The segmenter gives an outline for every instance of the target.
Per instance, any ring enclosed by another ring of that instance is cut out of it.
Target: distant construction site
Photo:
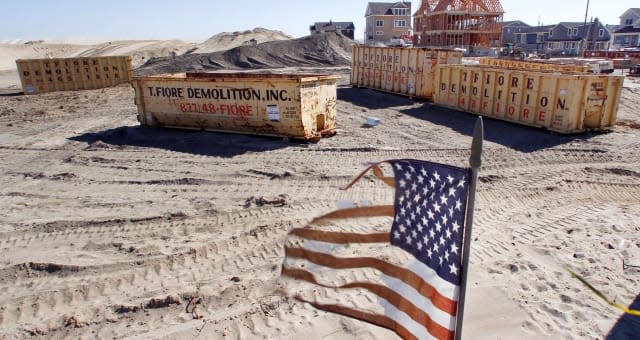
[[[484,52],[489,48],[501,46],[504,10],[499,0],[423,0],[421,6],[414,15],[414,38],[416,46],[455,48],[463,48],[472,54]]]

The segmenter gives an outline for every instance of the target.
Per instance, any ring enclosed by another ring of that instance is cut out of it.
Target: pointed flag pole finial
[[[478,117],[475,124],[472,143],[471,150],[470,164],[471,168],[479,168],[481,165],[482,161],[481,161],[484,133],[483,121],[482,117]]]
[[[462,257],[462,273],[459,298],[458,303],[457,318],[455,336],[456,340],[460,340],[462,335],[462,329],[467,283],[470,254],[471,231],[472,231],[476,186],[478,175],[478,170],[482,163],[482,152],[484,133],[483,121],[482,117],[478,117],[475,124],[471,149],[471,155],[469,161],[471,169],[471,178],[469,190],[469,194],[467,208]]]

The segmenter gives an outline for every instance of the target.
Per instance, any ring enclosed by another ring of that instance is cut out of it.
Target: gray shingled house
[[[518,20],[514,21],[507,21],[503,22],[502,37],[503,44],[516,44],[520,43],[521,38],[520,33],[524,32],[524,30],[530,28],[531,26],[521,21]]]
[[[347,37],[353,40],[355,36],[355,26],[353,22],[334,22],[331,20],[328,22],[316,22],[310,26],[310,31],[311,35],[320,33],[325,32],[338,32]]]
[[[578,22],[562,22],[554,26],[549,30],[547,46],[547,54],[554,56],[577,56],[586,50],[608,50],[612,35],[604,25],[596,18],[594,21],[586,24]]]

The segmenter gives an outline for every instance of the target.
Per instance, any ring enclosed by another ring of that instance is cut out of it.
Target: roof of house
[[[467,11],[491,13],[503,13],[505,12],[499,0],[440,0],[438,4],[434,7],[434,12],[445,11]]]
[[[335,22],[332,21],[328,22],[315,22],[311,27],[312,30],[323,31],[334,31],[339,29],[342,30],[350,30],[348,29],[354,30],[355,28],[353,22]]]
[[[602,23],[598,21],[590,22],[585,25],[584,23],[562,22],[557,25],[553,26],[553,35],[549,35],[549,41],[578,41],[583,39],[599,41],[606,41],[611,38],[611,34]],[[559,26],[563,26],[567,28],[576,28],[577,30],[576,34],[570,35],[568,30],[560,29],[555,29]],[[603,36],[599,35],[599,29],[604,29]]]
[[[631,11],[638,15],[639,17],[640,15],[640,8],[629,8],[626,12],[625,10],[625,14],[629,11]]]
[[[503,23],[503,27],[517,26],[526,27],[531,27],[531,26],[522,21],[518,20],[513,20],[515,21],[504,21]]]
[[[628,33],[640,33],[640,27],[629,26],[625,26],[619,29],[614,32],[615,34]]]
[[[561,22],[556,25],[562,25],[566,27],[576,27],[584,25],[584,22]]]
[[[548,33],[550,29],[554,28],[557,25],[548,25],[544,26],[535,26],[524,28],[521,33]]]
[[[411,2],[407,1],[399,1],[397,2],[369,2],[367,8],[367,12],[366,10],[365,16],[376,15],[393,15],[392,8],[404,8],[411,9]]]

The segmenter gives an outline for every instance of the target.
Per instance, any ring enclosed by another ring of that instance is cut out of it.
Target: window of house
[[[379,36],[384,35],[384,31],[377,31],[375,32],[377,36]]]
[[[599,32],[599,37],[603,37],[604,35],[604,29],[600,29]]]
[[[407,15],[407,9],[403,8],[394,8],[393,10],[393,14],[396,16],[403,16]]]
[[[551,28],[549,31],[549,36],[553,36],[553,31]]]
[[[633,23],[633,19],[626,19],[625,21],[625,25],[632,25]]]
[[[335,28],[338,29],[342,29],[342,26],[340,25],[336,25]]]
[[[376,27],[384,27],[384,20],[376,20]]]
[[[404,20],[394,20],[394,27],[406,27],[406,21]]]

